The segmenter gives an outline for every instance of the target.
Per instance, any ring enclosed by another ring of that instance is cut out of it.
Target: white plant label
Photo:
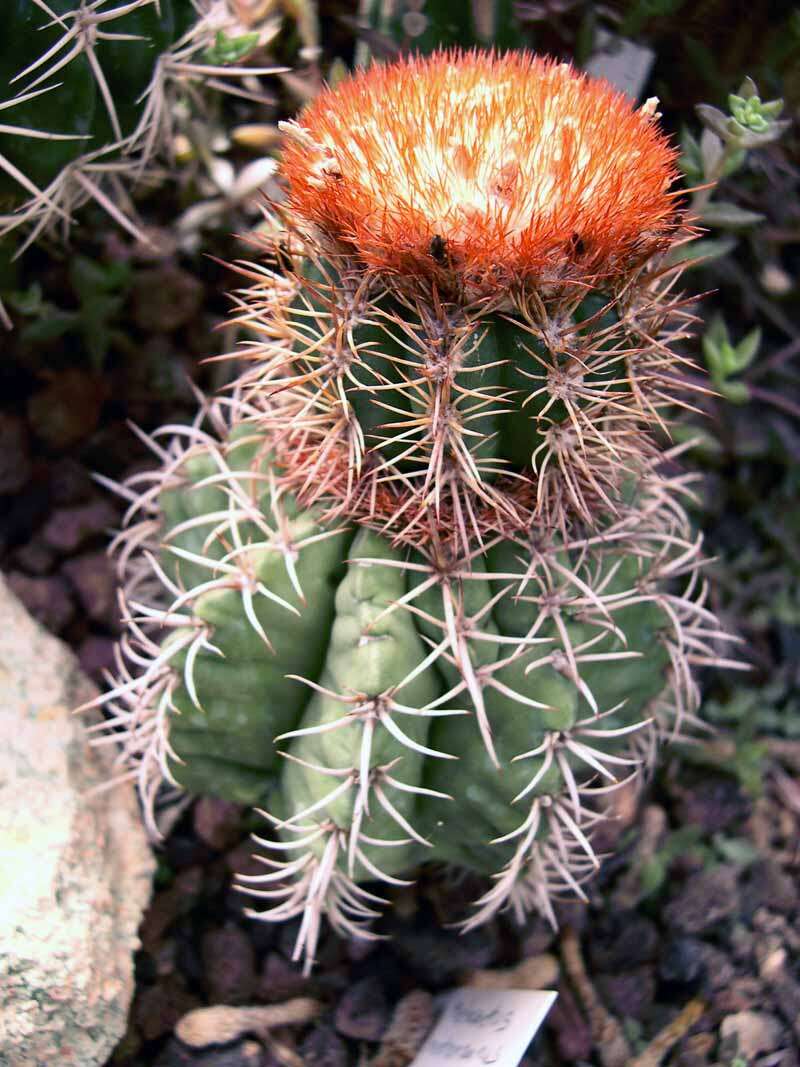
[[[441,1016],[410,1067],[446,1067],[451,1064],[461,1067],[516,1067],[558,995],[552,991],[462,989],[449,994]]]

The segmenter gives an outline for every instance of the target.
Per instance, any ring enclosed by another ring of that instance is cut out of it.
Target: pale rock
[[[732,1053],[743,1057],[749,1062],[761,1054],[774,1051],[781,1043],[784,1029],[775,1017],[766,1013],[755,1011],[742,1011],[723,1018],[720,1028],[720,1035],[726,1045],[733,1045]]]
[[[133,791],[124,785],[99,794],[94,789],[112,776],[110,751],[88,747],[85,716],[76,717],[71,710],[95,694],[67,647],[36,625],[0,576],[0,990],[0,1067],[94,1067],[105,1062],[124,1031],[133,988],[132,955],[138,944],[136,931],[150,893],[153,860],[144,836]]]

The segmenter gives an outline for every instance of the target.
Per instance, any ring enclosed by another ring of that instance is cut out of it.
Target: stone
[[[406,1067],[412,1063],[434,1025],[436,1014],[434,999],[429,993],[423,990],[413,990],[402,998],[396,1006],[390,1023],[383,1036],[379,1050],[371,1062],[371,1067]]]
[[[432,1029],[436,1016],[436,1011],[432,995],[424,989],[414,989],[399,1001],[381,1041],[381,1047],[373,1059],[371,1067],[403,1067],[414,1062],[416,1056]]]
[[[699,955],[703,965],[705,974],[705,988],[714,992],[728,988],[734,980],[736,972],[733,964],[727,954],[717,947],[706,942],[698,942]]]
[[[753,912],[760,907],[765,907],[773,911],[788,914],[796,910],[800,902],[800,895],[795,879],[791,878],[773,859],[761,859],[750,868],[742,895],[745,910]]]
[[[461,979],[461,984],[471,988],[491,990],[519,989],[540,990],[552,987],[557,983],[559,975],[559,964],[556,957],[546,952],[537,956],[528,958],[510,968],[490,969],[483,969],[466,972]]]
[[[768,979],[774,1002],[786,1021],[792,1028],[796,1042],[800,1042],[800,984],[792,974],[783,966],[770,973]]]
[[[330,1026],[320,1025],[311,1030],[299,1046],[299,1054],[304,1067],[349,1067],[350,1059],[346,1045]]]
[[[86,501],[96,495],[96,485],[93,480],[91,472],[86,466],[69,456],[64,456],[59,459],[55,459],[49,467],[49,487],[50,495],[54,504],[59,507],[76,505]]]
[[[589,961],[595,970],[613,973],[631,969],[655,959],[659,951],[659,931],[653,921],[630,910],[603,912],[592,924],[592,935],[588,946]]]
[[[765,998],[769,996],[769,992],[758,978],[751,975],[745,975],[734,978],[729,985],[714,994],[714,1009],[725,1014],[733,1014],[748,1010],[754,1010],[765,1002]]]
[[[612,1013],[620,1018],[643,1019],[653,1004],[656,987],[655,969],[651,964],[620,973],[609,975],[597,975],[596,982],[602,999]]]
[[[100,794],[95,789],[112,777],[112,754],[105,748],[89,747],[85,718],[72,715],[72,708],[92,698],[95,690],[81,674],[71,653],[55,638],[45,633],[28,615],[0,577],[0,903],[0,1064],[17,1067],[100,1067],[126,1030],[128,1009],[133,990],[133,953],[138,945],[136,931],[149,896],[154,865],[131,787],[122,784]]]
[[[248,935],[239,927],[230,922],[224,926],[207,931],[202,940],[202,953],[209,999],[212,1004],[237,1005],[247,1003],[256,987],[256,967],[255,952]]]
[[[201,796],[196,802],[193,809],[193,826],[195,832],[201,840],[215,850],[224,850],[235,844],[241,836],[243,807],[215,796]]]
[[[0,412],[0,495],[17,492],[26,484],[32,472],[28,429],[23,418],[13,414]]]
[[[717,1043],[716,1035],[712,1033],[699,1033],[692,1034],[685,1038],[675,1061],[675,1067],[705,1067],[710,1063],[710,1058]]]
[[[83,640],[77,650],[78,659],[84,672],[94,679],[102,678],[105,670],[111,671],[115,664],[115,642],[110,638],[89,633]]]
[[[89,539],[103,533],[119,523],[118,511],[109,499],[99,497],[85,503],[69,507],[56,508],[42,528],[42,538],[49,547],[63,554],[71,554]]]
[[[162,940],[173,923],[192,908],[203,889],[203,872],[200,866],[188,868],[178,873],[172,885],[156,894],[143,920],[140,931],[140,936],[144,950],[155,955]]]
[[[141,1036],[147,1041],[151,1041],[170,1033],[181,1018],[191,1011],[201,1007],[201,1001],[188,991],[179,975],[170,975],[155,985],[149,986],[137,994],[133,1011],[133,1016]]]
[[[303,974],[301,967],[287,960],[279,953],[271,951],[265,957],[256,989],[257,999],[270,1003],[279,1002],[305,993],[309,986],[310,979]]]
[[[376,1042],[381,1038],[389,1021],[387,1004],[381,985],[371,977],[354,982],[345,992],[338,1003],[334,1018],[334,1026],[339,1033],[347,1037],[362,1041]]]
[[[665,944],[658,963],[658,977],[671,991],[696,992],[701,988],[706,978],[706,960],[704,950],[704,943],[697,939],[688,937],[673,938]]]
[[[90,619],[114,627],[118,623],[120,612],[117,600],[117,581],[112,564],[105,552],[101,550],[82,554],[74,557],[64,564],[62,571],[75,589],[82,607]]]
[[[758,1011],[742,1011],[724,1018],[720,1026],[720,1036],[724,1044],[733,1056],[738,1055],[744,1057],[749,1063],[757,1056],[777,1049],[782,1042],[783,1028],[780,1022],[774,1016]]]
[[[186,1048],[173,1038],[166,1046],[157,1059],[155,1067],[267,1067],[271,1067],[274,1061],[265,1059],[265,1054],[259,1042],[247,1039],[226,1047],[201,1050]]]
[[[137,272],[133,293],[132,310],[133,319],[139,327],[148,333],[173,331],[190,322],[197,314],[202,306],[204,291],[203,284],[190,273],[170,263]]]
[[[35,434],[49,448],[56,452],[66,450],[89,437],[97,425],[103,405],[108,398],[111,388],[109,380],[101,374],[91,374],[78,368],[69,368],[62,371],[42,371],[40,376],[44,386],[29,398],[27,406],[28,421]]]
[[[14,566],[23,572],[30,575],[41,576],[48,574],[54,567],[56,559],[54,552],[43,542],[40,535],[36,535],[27,539],[24,544],[15,550],[12,558]]]
[[[59,633],[68,625],[75,613],[75,607],[68,584],[64,579],[56,575],[45,577],[33,577],[17,572],[10,572],[7,576],[7,586],[22,603],[33,618],[52,633]]]
[[[588,1060],[592,1053],[593,1041],[589,1024],[582,1014],[572,993],[566,984],[562,983],[559,989],[559,994],[546,1020],[547,1028],[554,1033],[557,1051],[565,1063],[574,1063]]]
[[[697,825],[709,834],[721,832],[733,824],[743,821],[749,813],[750,802],[734,778],[723,776],[709,776],[690,786],[683,786],[680,781],[671,783],[670,791],[677,799],[677,812],[680,825]]]
[[[228,1044],[249,1034],[261,1036],[274,1029],[286,1026],[303,1026],[313,1021],[321,1012],[321,1003],[308,997],[292,999],[281,1005],[236,1007],[222,1005],[198,1008],[183,1016],[175,1026],[175,1034],[184,1046],[193,1049],[203,1049],[209,1046]]]
[[[667,906],[664,911],[665,920],[670,927],[684,934],[696,934],[710,929],[722,921],[736,915],[740,902],[737,882],[738,872],[734,865],[726,864],[699,871],[689,876],[679,893]]]
[[[394,915],[386,919],[386,932],[392,939],[392,949],[411,974],[420,984],[433,989],[445,988],[453,984],[460,974],[489,967],[494,962],[496,951],[496,929],[488,925],[460,934],[448,929],[419,921],[411,922],[399,922]]]

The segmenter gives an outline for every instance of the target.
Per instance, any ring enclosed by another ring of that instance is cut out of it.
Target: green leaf
[[[704,351],[707,357],[717,358],[717,354],[722,347],[729,344],[730,340],[728,328],[723,316],[718,311],[712,317],[703,338],[703,343]]]
[[[736,148],[728,144],[721,176],[722,178],[727,177],[739,170],[746,160],[747,153],[745,149],[741,148]]]
[[[25,326],[20,333],[21,340],[26,343],[46,343],[57,339],[65,335],[77,326],[80,320],[79,312],[63,310],[49,304],[44,314]]]
[[[762,221],[765,216],[757,212],[746,210],[731,202],[723,201],[712,201],[703,208],[700,215],[700,221],[706,225],[724,228],[738,228],[752,226]]]
[[[750,399],[749,389],[745,383],[736,381],[715,382],[716,387],[717,386],[722,397],[729,402],[739,406],[747,404]]]
[[[758,148],[778,140],[791,126],[791,120],[772,121],[764,132],[758,132],[739,126],[741,133],[737,133],[734,139],[737,146],[741,148]],[[732,119],[732,124],[736,121]]]
[[[727,326],[722,316],[716,313],[712,318],[702,340],[702,345],[705,358],[714,386],[729,401],[736,404],[745,404],[751,399],[746,383],[728,381],[730,377],[741,372],[749,366],[757,353],[761,339],[760,327],[755,328],[736,345],[731,342]]]
[[[667,257],[670,264],[684,263],[688,270],[726,256],[736,245],[736,238],[729,236],[724,237],[700,239],[674,249]]]
[[[711,130],[723,140],[727,140],[729,136],[728,124],[729,120],[727,116],[720,110],[710,105],[701,103],[696,105],[695,109],[698,116],[705,127]]]
[[[685,125],[681,131],[680,139],[681,153],[679,160],[679,166],[689,184],[701,183],[704,177],[703,161],[699,141]]]
[[[39,282],[33,282],[27,290],[22,290],[9,294],[6,298],[10,305],[24,316],[35,316],[43,313],[47,306],[43,300],[42,288]]]
[[[724,861],[747,867],[757,860],[760,854],[757,848],[749,841],[743,838],[730,838],[718,833],[713,836],[714,847]]]
[[[726,147],[719,136],[706,127],[702,133],[700,140],[700,149],[703,171],[703,177],[715,175],[721,159],[725,156]]]
[[[737,744],[734,771],[742,786],[750,796],[760,796],[763,791],[764,764],[767,754],[766,744],[754,742],[747,742],[743,744]]]
[[[738,90],[738,95],[746,100],[758,94],[757,88],[754,81],[748,76],[746,76]]]
[[[89,304],[98,293],[110,294],[126,288],[131,278],[132,269],[129,263],[121,261],[104,264],[80,255],[73,258],[69,270],[69,278],[73,289],[82,304]]]
[[[656,854],[643,864],[640,874],[640,883],[641,893],[643,897],[651,896],[658,891],[666,879],[667,865],[664,857]]]
[[[733,369],[733,373],[740,372],[748,367],[752,362],[759,349],[761,341],[761,329],[757,326],[741,340],[736,347],[736,361]]]
[[[728,100],[729,108],[734,119],[746,129],[760,134],[766,132],[770,127],[771,121],[778,117],[783,109],[783,100],[777,99],[772,101],[762,102],[756,92],[747,97],[735,94],[730,94]]]
[[[241,60],[254,50],[260,40],[257,32],[244,34],[236,37],[229,37],[222,29],[216,33],[215,43],[203,53],[203,60],[210,65],[227,65],[235,63]]]
[[[707,460],[717,459],[725,453],[720,441],[707,429],[701,426],[677,423],[671,430],[671,436],[676,444],[686,444],[700,456]]]

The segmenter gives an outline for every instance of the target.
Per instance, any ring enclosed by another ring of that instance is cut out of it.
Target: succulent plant
[[[94,199],[122,226],[139,235],[128,206],[130,188],[153,169],[153,162],[168,157],[175,128],[175,107],[180,101],[185,110],[215,89],[248,94],[235,80],[276,69],[242,65],[242,60],[262,44],[262,31],[245,32],[228,0],[10,0],[4,13],[4,38],[13,45],[0,51],[0,76],[13,94],[0,107],[8,121],[0,128],[0,237],[24,225],[30,230],[26,244],[53,227],[68,227],[77,208]],[[272,20],[270,34],[278,32]]]
[[[379,883],[403,884],[425,860],[444,862],[487,876],[486,888],[463,923],[469,928],[508,906],[520,915],[535,909],[554,922],[553,897],[580,889],[599,862],[591,839],[608,793],[647,770],[662,739],[694,724],[699,699],[692,667],[719,662],[720,629],[706,602],[700,544],[681,506],[692,481],[657,442],[688,387],[677,345],[692,322],[666,254],[690,235],[671,191],[676,153],[658,128],[654,100],[637,109],[607,86],[525,53],[443,52],[365,71],[321,95],[285,130],[283,234],[264,260],[239,265],[248,286],[236,293],[236,321],[252,335],[238,354],[246,366],[230,395],[205,403],[192,427],[166,427],[149,439],[160,463],[121,487],[131,504],[117,548],[127,624],[101,736],[120,745],[120,774],[137,781],[150,822],[161,781],[257,805],[268,821],[261,875],[240,878],[243,890],[267,901],[266,920],[302,916],[295,951],[313,961],[323,914],[339,930],[367,937],[381,902]]]

